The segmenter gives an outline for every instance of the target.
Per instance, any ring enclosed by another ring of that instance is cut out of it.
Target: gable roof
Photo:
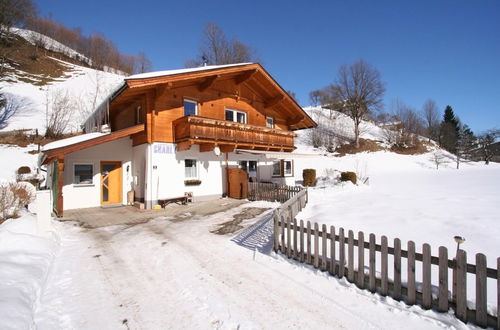
[[[240,84],[247,84],[257,94],[263,97],[266,103],[266,107],[274,107],[287,115],[291,130],[295,130],[307,128],[316,127],[317,125],[314,121],[302,108],[276,81],[259,63],[239,63],[237,64],[205,66],[204,67],[162,71],[141,74],[130,76],[125,79],[125,84],[111,96],[110,101],[120,102],[127,100],[132,100],[138,95],[154,88],[172,86],[172,84],[182,84],[207,83],[210,87],[210,83],[218,79],[222,80],[227,79],[235,79]]]

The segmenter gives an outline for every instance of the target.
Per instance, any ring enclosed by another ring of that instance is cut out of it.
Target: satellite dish
[[[215,146],[213,152],[214,150],[214,154],[217,156],[220,156],[221,155],[221,151],[219,147],[217,146]]]

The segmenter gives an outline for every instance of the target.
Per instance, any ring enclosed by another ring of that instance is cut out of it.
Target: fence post
[[[326,271],[327,269],[327,228],[325,224],[323,224],[322,227],[322,257],[321,270]]]
[[[303,220],[300,220],[300,253],[299,258],[300,262],[304,262],[305,257],[304,242],[304,224]]]
[[[276,210],[274,212],[274,251],[277,252],[278,252],[279,246],[279,236],[280,232],[279,227],[279,212],[280,211]]]
[[[372,232],[369,236],[369,288],[372,293],[376,292],[376,240],[375,236]]]
[[[412,241],[408,241],[408,253],[407,276],[407,300],[408,304],[412,305],[416,303],[416,290],[415,267],[415,243]]]
[[[431,249],[429,244],[425,243],[423,246],[423,263],[422,274],[423,278],[422,280],[423,284],[422,291],[422,306],[426,309],[432,308],[432,303],[431,280]]]
[[[457,253],[456,263],[457,275],[456,303],[456,317],[465,322],[467,322],[467,267],[467,261],[466,252],[460,249]]]
[[[401,242],[399,238],[395,238],[397,239],[394,239],[394,272],[393,295],[392,295],[394,299],[399,300],[401,299]]]
[[[439,282],[438,307],[438,311],[443,312],[447,312],[449,308],[448,287],[448,253],[446,247],[441,246],[439,249]]]
[[[383,296],[387,296],[388,292],[388,246],[387,237],[382,235],[381,240],[381,293]]]
[[[314,266],[315,268],[319,268],[319,227],[317,222],[315,222],[314,225]]]
[[[364,282],[365,278],[364,273],[364,233],[360,231],[358,233],[358,279],[357,283],[359,288],[364,289]]]
[[[284,255],[286,253],[285,236],[285,231],[286,223],[285,218],[284,216],[280,214],[281,232],[281,251]]]
[[[307,239],[307,256],[306,261],[308,264],[312,264],[311,255],[311,225],[310,221],[307,221],[306,237]]]
[[[481,253],[477,253],[476,256],[476,318],[476,324],[482,327],[487,327],[487,278],[486,274],[487,270],[487,263],[486,256]]]
[[[353,231],[349,229],[348,234],[348,261],[347,259],[348,267],[348,279],[350,283],[354,282],[354,238]]]
[[[335,273],[335,266],[336,262],[335,255],[335,228],[334,226],[330,226],[330,258],[331,262],[330,267],[330,274],[334,275]]]
[[[297,221],[294,217],[293,222],[293,256],[295,260],[298,260],[298,255],[299,257],[298,250],[298,244],[297,239],[298,233],[297,222]]]
[[[339,232],[339,278],[340,278],[344,277],[345,271],[345,244],[344,229],[340,227]]]
[[[287,249],[287,257],[290,258],[291,256],[291,217],[288,217],[287,220],[287,245],[286,243]]]

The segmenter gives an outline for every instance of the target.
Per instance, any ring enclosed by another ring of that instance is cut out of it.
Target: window
[[[241,123],[247,123],[247,116],[246,112],[239,111],[230,109],[226,109],[225,112],[225,118],[227,121],[231,121]]]
[[[293,164],[292,160],[283,160],[283,176],[293,176]]]
[[[184,114],[185,116],[192,115],[197,115],[197,102],[190,100],[185,99],[184,102]]]
[[[257,171],[257,161],[249,161],[243,160],[245,161],[239,161],[239,163],[240,167],[246,171],[250,176],[255,176],[255,175]]]
[[[281,161],[277,160],[279,161],[273,161],[273,172],[272,176],[281,176]]]
[[[74,167],[74,176],[73,183],[76,184],[92,184],[93,182],[93,165],[91,164],[75,164]]]
[[[266,127],[269,128],[274,128],[274,118],[272,117],[266,117]]]
[[[142,122],[141,110],[141,106],[137,106],[136,109],[136,124],[141,124]]]
[[[192,159],[187,159],[183,162],[185,162],[185,178],[188,179],[195,179],[198,177],[197,166],[197,161]]]
[[[278,161],[273,161],[273,177],[282,177],[293,176],[293,161],[291,160],[276,160]]]

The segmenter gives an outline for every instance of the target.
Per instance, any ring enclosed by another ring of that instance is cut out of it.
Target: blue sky
[[[275,0],[255,1],[165,1],[89,0],[81,2],[48,0],[38,0],[41,15],[52,14],[53,18],[71,27],[81,27],[86,34],[96,31],[102,32],[117,45],[122,52],[133,54],[144,51],[152,61],[155,70],[183,68],[185,61],[197,55],[204,26],[207,22],[215,22],[231,37],[235,37],[256,49],[262,64],[284,88],[296,92],[300,105],[309,105],[309,91],[320,88],[334,81],[339,66],[364,59],[380,71],[387,90],[384,97],[386,108],[396,98],[419,110],[427,98],[433,98],[443,112],[446,105],[451,105],[458,116],[476,132],[495,127],[500,129],[500,1],[493,0],[465,1],[311,1],[296,2]]]

